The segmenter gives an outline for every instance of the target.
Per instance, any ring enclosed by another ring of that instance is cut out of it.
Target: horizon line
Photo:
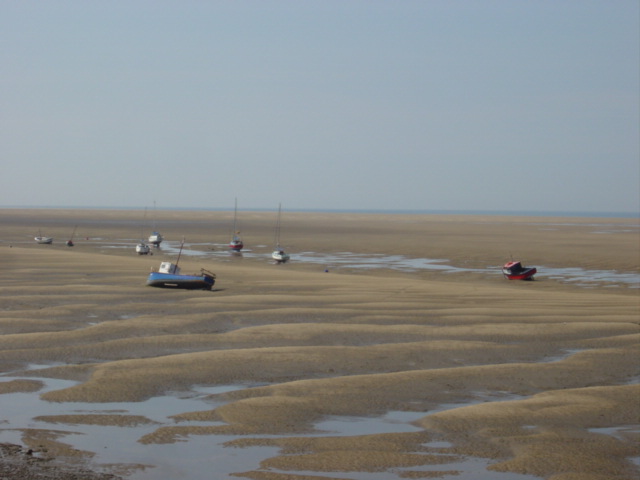
[[[501,210],[479,209],[381,209],[374,208],[362,209],[312,208],[287,208],[286,211],[293,212],[338,213],[405,214],[434,214],[516,216],[591,217],[601,217],[640,218],[640,211],[583,211],[561,210]],[[69,206],[59,205],[55,206],[33,205],[0,205],[0,209],[46,209],[53,210],[57,209],[74,210],[142,210],[149,207],[141,206]],[[157,210],[180,211],[234,211],[233,207],[162,207]],[[274,208],[238,208],[238,211],[251,212],[249,211],[264,212],[276,211]]]

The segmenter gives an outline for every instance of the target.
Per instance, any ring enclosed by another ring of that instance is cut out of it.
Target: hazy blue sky
[[[63,1],[0,0],[0,205],[141,206],[232,208],[235,196],[241,208],[282,208],[606,211],[640,211],[640,10],[638,0],[396,0],[169,1],[165,0]]]

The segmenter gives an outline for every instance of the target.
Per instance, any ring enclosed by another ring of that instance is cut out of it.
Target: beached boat
[[[52,244],[53,240],[53,238],[51,237],[41,236],[43,235],[39,234],[33,238],[39,244]]]
[[[136,252],[140,255],[145,255],[150,253],[150,248],[148,245],[141,241],[136,246]]]
[[[211,290],[215,282],[216,277],[214,273],[201,268],[199,273],[189,275],[181,274],[180,269],[178,265],[184,244],[184,238],[175,264],[171,262],[161,262],[160,267],[157,271],[152,271],[147,278],[147,285],[155,287],[191,289],[200,289]]]
[[[241,251],[244,245],[242,240],[240,236],[240,232],[237,229],[237,198],[235,202],[234,214],[234,218],[232,234],[232,238],[229,244],[229,248],[233,251],[237,252]]]
[[[157,231],[156,226],[156,213],[155,215],[156,205],[154,200],[154,211],[153,230],[152,234],[148,237],[148,242],[154,246],[159,247],[161,243],[164,239],[162,235]]]
[[[150,254],[151,249],[146,242],[145,244],[143,231],[146,217],[147,210],[145,206],[144,216],[143,217],[143,221],[140,228],[140,241],[136,245],[135,250],[137,254],[141,255],[145,255]]]
[[[162,262],[158,270],[150,273],[147,280],[147,285],[155,287],[190,289],[200,289],[211,290],[215,282],[215,274],[204,269],[200,269],[200,273],[188,275],[181,274],[178,265],[170,262]]]
[[[523,267],[520,261],[511,261],[503,265],[502,269],[503,275],[507,278],[511,280],[534,280],[533,276],[537,273],[537,269],[534,267]]]
[[[287,254],[281,246],[280,243],[281,216],[281,204],[279,204],[278,216],[277,218],[275,238],[275,243],[276,247],[272,253],[272,258],[278,263],[283,263],[287,262],[290,258],[289,254]]]
[[[159,232],[155,231],[148,237],[148,242],[156,247],[159,247],[162,241],[164,240],[162,235]]]
[[[73,239],[75,235],[77,227],[77,225],[76,225],[69,240],[67,240],[66,245],[69,247],[73,247],[74,245]]]
[[[272,253],[272,257],[275,261],[279,263],[283,263],[287,262],[290,258],[289,254],[286,253],[283,249],[278,246]]]

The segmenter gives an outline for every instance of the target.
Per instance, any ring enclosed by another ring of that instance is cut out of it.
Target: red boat
[[[240,232],[236,232],[236,233],[233,237],[233,238],[229,244],[229,248],[234,251],[238,252],[242,250],[243,248],[243,243],[239,235]]]
[[[502,271],[505,277],[511,280],[533,280],[533,276],[537,273],[537,269],[534,267],[523,267],[520,261],[511,261],[502,266]]]

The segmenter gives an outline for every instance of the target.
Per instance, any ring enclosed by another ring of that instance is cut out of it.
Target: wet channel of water
[[[215,478],[220,480],[236,478],[233,473],[259,469],[262,460],[278,455],[278,447],[230,448],[223,444],[240,437],[225,435],[190,435],[177,442],[168,444],[142,444],[137,440],[162,426],[189,425],[217,425],[221,422],[175,422],[170,416],[185,412],[212,409],[222,404],[210,399],[210,395],[248,387],[241,385],[198,387],[189,392],[183,392],[131,403],[60,403],[43,401],[39,394],[75,385],[72,381],[35,377],[29,375],[29,379],[42,381],[45,386],[38,393],[11,393],[1,395],[2,413],[0,419],[0,441],[22,445],[22,434],[24,429],[52,430],[61,433],[59,441],[82,451],[95,452],[89,467],[97,471],[109,471],[109,465],[130,465],[125,470],[127,480],[210,480],[214,468]],[[427,412],[390,412],[380,417],[336,417],[328,418],[316,424],[314,436],[343,436],[411,432],[419,430],[412,422],[428,414],[470,404],[452,404]],[[457,456],[451,456],[451,463],[413,467],[411,471],[452,472],[438,477],[462,480],[536,480],[538,477],[487,471],[488,460],[473,458],[461,459]],[[54,423],[36,418],[41,416],[82,415],[86,414],[136,416],[147,418],[150,422],[128,426],[118,426]],[[405,469],[392,469],[383,473],[342,472],[322,473],[323,478],[382,480],[400,480]],[[443,450],[450,446],[444,441],[426,445],[430,454],[447,455]],[[0,381],[8,381],[24,378],[19,376],[2,376]],[[496,394],[490,398],[499,401],[512,398]],[[292,472],[287,474],[300,474],[319,475],[319,472]]]
[[[321,253],[317,252],[290,252],[291,262],[315,264],[326,270],[345,268],[350,269],[389,269],[403,272],[434,271],[445,273],[460,273],[483,274],[502,276],[501,266],[488,266],[484,268],[464,268],[450,265],[448,259],[413,258],[400,255],[370,254],[361,254],[350,252]],[[590,287],[604,285],[619,285],[630,288],[640,288],[640,274],[607,270],[590,270],[579,268],[557,268],[542,266],[537,266],[538,270],[537,279],[549,279],[585,287]],[[182,255],[196,257],[231,258],[239,254],[229,252],[224,245],[185,244]],[[241,257],[271,261],[270,254],[255,253],[249,249],[241,253]],[[161,246],[162,252],[171,255],[178,255],[180,246],[175,244],[167,243]]]

